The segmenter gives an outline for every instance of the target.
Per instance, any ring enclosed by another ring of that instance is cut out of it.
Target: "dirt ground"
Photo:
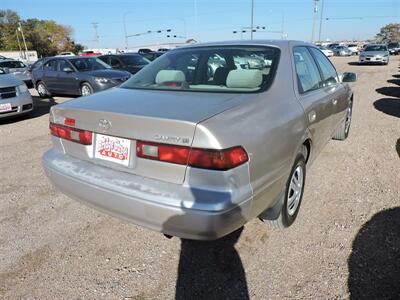
[[[68,100],[57,96],[52,101],[35,98],[36,112],[30,117],[14,119],[0,122],[0,298],[5,299],[269,299],[400,299],[400,74],[399,57],[392,57],[389,66],[359,66],[351,63],[356,57],[332,59],[340,72],[353,71],[358,73],[359,79],[353,86],[355,97],[353,122],[349,138],[345,142],[331,141],[308,171],[304,198],[296,224],[285,230],[272,230],[256,219],[247,224],[244,229],[216,242],[187,242],[177,238],[167,239],[162,235],[105,215],[72,200],[55,190],[48,181],[41,166],[41,156],[51,145],[48,130],[48,109],[53,105]]]

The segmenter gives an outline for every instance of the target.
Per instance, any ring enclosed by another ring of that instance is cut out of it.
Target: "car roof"
[[[273,46],[277,47],[282,48],[290,46],[305,45],[316,47],[315,45],[307,42],[295,40],[270,40],[258,39],[256,40],[242,40],[222,41],[218,42],[202,43],[194,44],[179,48],[173,49],[174,50],[184,48],[190,48],[214,46],[269,46]]]

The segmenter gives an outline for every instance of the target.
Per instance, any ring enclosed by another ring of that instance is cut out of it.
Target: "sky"
[[[10,9],[16,11],[23,18],[51,19],[61,24],[71,26],[75,40],[89,48],[125,48],[125,28],[128,35],[153,31],[171,29],[171,35],[178,36],[168,38],[166,32],[146,34],[128,38],[128,46],[133,47],[158,43],[181,42],[190,37],[201,42],[240,39],[242,34],[232,32],[251,25],[251,0],[79,0],[0,0],[0,9]],[[319,0],[318,5],[318,17],[315,28],[315,36],[319,37],[320,15],[323,1],[323,19],[320,39],[341,40],[359,40],[371,38],[386,24],[400,21],[400,0]],[[254,26],[265,26],[266,30],[254,33],[255,39],[280,39],[282,28],[288,39],[311,41],[314,0],[254,0]],[[97,43],[93,23],[96,23],[99,38]],[[244,33],[242,38],[250,38],[249,33]]]

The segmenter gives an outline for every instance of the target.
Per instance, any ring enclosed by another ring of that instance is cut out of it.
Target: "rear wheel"
[[[39,81],[36,86],[36,88],[38,92],[39,97],[42,98],[46,98],[51,97],[51,95],[48,91],[46,86],[45,85],[42,81]]]
[[[83,96],[87,96],[93,94],[93,89],[90,84],[85,82],[81,86],[81,95]]]
[[[294,165],[292,169],[288,180],[285,187],[285,190],[282,196],[284,198],[282,202],[283,204],[281,210],[277,219],[273,220],[262,220],[268,224],[272,227],[281,229],[286,228],[293,224],[296,218],[299,211],[303,195],[305,183],[306,173],[306,166],[307,148],[303,145],[301,152],[297,156]]]
[[[348,136],[351,124],[352,116],[352,101],[351,101],[347,110],[346,118],[345,118],[336,130],[335,135],[334,133],[333,139],[338,140],[345,140]]]

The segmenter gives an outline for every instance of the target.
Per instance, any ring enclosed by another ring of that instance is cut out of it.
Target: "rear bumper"
[[[380,58],[372,57],[360,57],[359,59],[359,63],[364,64],[378,64],[387,63],[389,61],[389,57],[378,57]]]
[[[231,203],[237,203],[221,210],[215,210],[216,202],[220,201],[215,191],[202,190],[199,194],[204,197],[213,199],[208,211],[206,206],[201,209],[196,209],[185,207],[186,197],[193,197],[193,187],[162,182],[114,170],[76,159],[64,154],[57,150],[51,149],[43,155],[43,165],[47,175],[51,181],[60,191],[73,198],[99,210],[150,229],[170,235],[188,239],[205,240],[211,240],[219,238],[228,234],[244,225],[249,218],[252,196],[238,203],[232,199]],[[181,197],[179,207],[165,204],[171,197]]]

